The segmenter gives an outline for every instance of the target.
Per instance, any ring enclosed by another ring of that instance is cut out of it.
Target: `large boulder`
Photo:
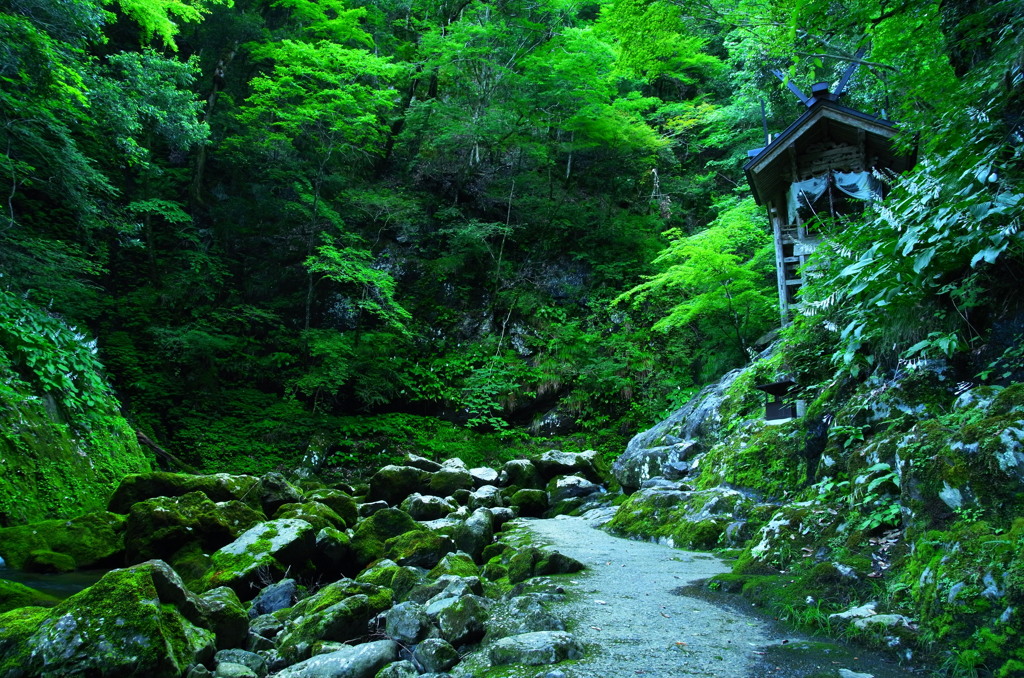
[[[550,506],[547,493],[543,490],[526,488],[518,490],[510,497],[509,502],[510,506],[516,510],[519,516],[524,517],[539,517],[543,516]]]
[[[684,464],[707,448],[721,428],[721,414],[719,409],[726,397],[726,392],[742,371],[733,370],[722,377],[719,381],[704,388],[684,406],[650,429],[638,434],[629,442],[625,451],[613,464],[612,472],[625,491],[632,492],[639,488],[645,480],[669,473],[679,475],[678,464]]]
[[[540,631],[502,638],[490,646],[488,652],[491,663],[496,666],[512,664],[521,664],[539,666],[555,664],[562,661],[581,658],[583,652],[580,643],[569,633],[562,631]]]
[[[514,459],[505,463],[499,476],[499,483],[502,487],[525,488],[531,488],[536,489],[542,487],[544,483],[533,462],[526,459]]]
[[[273,519],[281,519],[286,518],[303,520],[311,524],[317,532],[327,527],[344,530],[347,523],[332,509],[325,504],[312,500],[302,503],[291,503],[280,506],[274,514]]]
[[[405,601],[395,605],[386,613],[386,621],[385,632],[388,637],[403,645],[412,645],[438,633],[422,604],[410,601]]]
[[[755,528],[774,510],[771,505],[761,504],[751,494],[724,487],[718,487],[697,491],[681,488],[679,484],[665,484],[648,481],[643,488],[632,494],[620,507],[608,525],[609,532],[630,538],[653,539],[674,547],[706,550],[722,546],[740,546],[753,535]]]
[[[312,491],[305,496],[307,500],[316,501],[329,507],[344,521],[346,527],[354,527],[358,518],[358,505],[354,498],[347,493],[340,490],[323,488]]]
[[[210,475],[197,475],[161,472],[126,475],[113,494],[108,505],[108,511],[126,514],[136,502],[157,497],[175,497],[198,491],[202,492],[212,501],[217,502],[235,500],[241,501],[253,508],[259,509],[261,496],[260,479],[245,475],[214,474]]]
[[[546,482],[558,476],[581,476],[594,482],[602,481],[597,469],[598,453],[594,450],[589,450],[579,453],[573,453],[551,450],[542,454],[534,463],[542,479]]]
[[[22,569],[33,551],[46,551],[64,554],[71,557],[78,568],[99,567],[124,564],[124,533],[125,517],[116,514],[100,511],[91,513],[69,520],[52,520],[0,529],[0,558],[15,569]]]
[[[467,595],[459,598],[452,604],[444,607],[437,615],[437,622],[442,638],[457,647],[478,642],[484,637],[486,630],[485,624],[488,616],[488,611],[492,604],[489,599],[473,595]]]
[[[299,661],[310,656],[313,644],[320,641],[352,642],[367,637],[369,620],[392,606],[392,593],[389,589],[348,579],[344,579],[324,587],[314,595],[301,601],[287,611],[284,627],[277,640],[279,653],[288,661]]]
[[[443,535],[422,528],[416,531],[411,531],[385,541],[385,556],[400,565],[427,568],[434,568],[446,554],[450,553],[456,549],[453,540]]]
[[[485,641],[490,642],[505,637],[540,631],[564,631],[565,627],[563,622],[544,607],[536,595],[524,595],[514,597],[500,602],[491,608],[490,615],[485,624],[486,632]]]
[[[385,556],[386,549],[385,544],[388,540],[413,531],[422,531],[426,529],[412,518],[408,513],[396,508],[384,508],[374,513],[360,522],[354,530],[351,543],[357,564],[361,568]]]
[[[542,550],[532,546],[528,546],[515,552],[508,561],[508,575],[510,583],[518,583],[530,577],[572,573],[578,572],[584,568],[582,563],[557,551],[550,551]]]
[[[412,453],[408,453],[405,458],[405,466],[413,467],[430,473],[436,472],[442,468],[442,464],[421,456],[416,455]]]
[[[346,533],[331,527],[325,527],[317,533],[314,560],[319,571],[330,574],[337,573],[346,576],[353,576],[358,573],[361,568],[350,538]]]
[[[446,465],[431,475],[428,486],[430,494],[438,496],[450,496],[459,490],[471,490],[475,487],[473,478],[467,468]]]
[[[398,659],[399,645],[391,640],[381,640],[344,648],[331,652],[318,655],[287,668],[274,675],[278,678],[373,678],[382,668]]]
[[[249,616],[234,591],[227,587],[220,587],[207,591],[199,596],[204,620],[203,626],[213,631],[216,636],[216,645],[218,649],[238,648],[242,646],[247,638],[249,627]]]
[[[282,505],[301,502],[302,494],[299,488],[289,482],[280,472],[270,472],[260,478],[260,494],[259,499],[265,515],[272,516]]]
[[[59,604],[60,600],[54,596],[16,582],[0,579],[0,613],[23,607],[35,606],[42,607],[52,607]]]
[[[315,531],[307,521],[294,519],[281,519],[262,523],[245,532],[236,540],[212,554],[212,568],[203,579],[201,587],[205,589],[221,586],[230,586],[242,600],[250,600],[260,588],[258,584],[280,579],[289,565],[300,566],[313,555],[315,540]]]
[[[126,522],[125,537],[126,556],[130,564],[158,558],[169,560],[183,548],[193,544],[205,551],[213,551],[231,542],[246,530],[265,520],[265,516],[243,503],[236,500],[215,503],[203,492],[195,491],[180,496],[152,498],[135,503],[131,508]]]
[[[459,654],[452,645],[443,639],[434,638],[428,639],[417,645],[413,652],[413,661],[421,667],[425,673],[437,674],[447,672],[459,662]]]
[[[443,518],[458,508],[457,502],[448,496],[423,495],[417,492],[410,495],[402,502],[401,508],[417,521],[428,521]]]
[[[479,488],[485,485],[493,485],[497,483],[500,475],[498,471],[489,467],[476,467],[468,469],[470,474],[473,479],[475,487]]]
[[[499,489],[496,486],[487,484],[480,487],[469,496],[468,503],[469,510],[474,510],[478,508],[494,508],[504,506],[504,500]]]
[[[264,587],[252,600],[248,614],[251,619],[261,615],[269,614],[292,607],[299,599],[298,583],[293,579],[288,578]]]
[[[548,485],[548,492],[549,502],[553,506],[565,501],[589,496],[602,491],[601,486],[580,476],[561,476],[551,480]]]
[[[457,549],[466,553],[474,560],[479,560],[483,550],[493,541],[495,521],[492,512],[497,509],[485,509],[481,508],[474,511],[463,519],[451,517],[423,523],[428,529],[451,538]]]
[[[381,468],[370,478],[367,502],[382,500],[393,506],[399,505],[406,497],[415,492],[426,491],[430,476],[428,472],[409,466],[388,465]]]
[[[216,640],[215,632],[207,628],[207,607],[203,600],[188,591],[178,576],[162,561],[151,561],[133,567],[110,571],[99,582],[52,608],[24,608],[0,615],[0,675],[9,677],[81,675],[104,676],[146,676],[154,678],[178,678],[194,664],[207,661],[213,657]]]

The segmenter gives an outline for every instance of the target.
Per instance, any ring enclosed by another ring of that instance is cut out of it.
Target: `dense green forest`
[[[771,243],[763,210],[754,205],[740,170],[747,151],[790,123],[803,108],[772,71],[799,85],[837,80],[851,63],[859,63],[844,104],[898,121],[922,159],[915,171],[892,182],[888,206],[833,229],[828,261],[806,292],[806,313],[790,329],[790,362],[803,384],[819,384],[839,372],[855,377],[880,364],[958,354],[981,382],[1021,377],[1021,116],[1024,111],[1024,12],[1017,1],[787,0],[499,0],[275,0],[118,0],[5,0],[0,7],[0,194],[0,394],[9,408],[33,388],[71,425],[90,429],[115,414],[92,406],[111,395],[93,368],[101,363],[128,423],[195,468],[265,471],[314,453],[330,467],[409,450],[509,450],[557,435],[562,446],[605,444],[610,452],[721,373],[748,361],[778,322]]]

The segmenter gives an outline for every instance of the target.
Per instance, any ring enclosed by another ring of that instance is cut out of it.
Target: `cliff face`
[[[669,443],[692,451],[682,464],[673,459],[646,471],[650,477],[620,508],[610,528],[632,537],[657,539],[690,548],[727,548],[738,557],[732,574],[717,578],[711,585],[743,593],[799,623],[848,633],[893,649],[904,658],[931,652],[948,664],[1007,676],[1024,669],[1024,651],[1016,640],[1024,630],[1019,610],[1024,598],[1024,384],[970,387],[946,363],[922,363],[912,370],[881,372],[858,383],[830,384],[808,403],[808,415],[777,425],[766,424],[754,384],[773,380],[778,361],[769,356],[703,393],[685,409],[717,424],[713,427],[672,425],[679,430],[705,430],[688,446],[685,435]],[[658,435],[646,460],[657,460],[665,435]],[[651,431],[666,432],[665,422]]]
[[[150,461],[139,447],[135,434],[118,411],[118,405],[101,372],[94,348],[84,336],[55,317],[0,289],[0,527],[51,518],[70,517],[105,506],[109,494],[124,475],[150,469]]]

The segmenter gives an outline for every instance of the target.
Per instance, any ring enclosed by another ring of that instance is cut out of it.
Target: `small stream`
[[[94,584],[105,574],[108,570],[84,570],[60,574],[42,574],[27,572],[10,568],[5,565],[0,565],[0,579],[16,582],[51,595],[60,599],[64,599]]]

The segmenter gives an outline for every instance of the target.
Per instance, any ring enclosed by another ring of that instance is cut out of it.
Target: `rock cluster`
[[[583,649],[544,605],[562,592],[547,577],[579,571],[583,565],[561,554],[497,539],[515,516],[539,516],[591,506],[604,492],[593,451],[573,455],[552,450],[535,461],[513,460],[500,469],[468,468],[457,458],[439,463],[410,454],[403,465],[384,466],[371,477],[364,495],[350,487],[296,486],[277,473],[261,477],[151,473],[127,477],[111,498],[108,510],[73,520],[0,529],[0,557],[15,567],[43,567],[39,563],[64,560],[67,568],[121,565],[92,586],[60,603],[21,589],[6,594],[0,616],[0,676],[11,678],[57,674],[245,677],[275,675],[296,677],[459,676],[462,657],[472,652],[478,665],[547,664],[578,657]]]

